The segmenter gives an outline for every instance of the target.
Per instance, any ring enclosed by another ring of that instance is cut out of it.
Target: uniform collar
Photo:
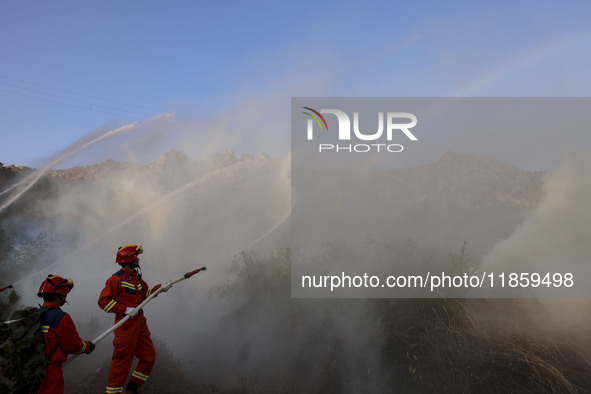
[[[56,304],[49,302],[44,302],[42,306],[44,307],[59,308],[57,309],[61,308]]]
[[[122,268],[123,272],[126,274],[137,275],[137,271],[135,269],[133,270],[129,270],[123,267]]]

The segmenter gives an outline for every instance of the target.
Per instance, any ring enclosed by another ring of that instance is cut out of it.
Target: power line
[[[0,78],[10,79],[11,80],[16,81],[27,84],[57,91],[78,96],[111,103],[121,105],[132,107],[139,108],[159,113],[166,112],[161,110],[144,106],[137,105],[118,101],[109,99],[101,98],[96,96],[92,96],[63,89],[49,86],[41,84],[34,82],[32,82],[17,78],[0,74]]]
[[[92,110],[92,107],[102,107],[122,112],[127,112],[144,116],[150,116],[154,114],[148,114],[144,112],[140,112],[101,104],[94,103],[87,101],[71,98],[66,97],[50,93],[43,92],[38,90],[19,86],[5,83],[0,81],[0,85],[8,86],[8,87],[30,91],[35,93],[75,102],[85,104]]]
[[[12,91],[0,88],[0,91],[6,92],[7,93],[14,94],[26,97],[33,98],[44,101],[49,102],[60,104],[79,109],[88,110],[88,108],[84,108],[70,103],[65,103],[52,100],[45,98],[35,96],[23,93],[17,92]]]
[[[81,110],[92,112],[101,113],[120,117],[121,114],[104,111],[92,109],[91,107],[83,107],[76,105],[68,103],[61,102],[54,100],[49,99],[30,95],[24,93],[16,92],[11,91],[0,88],[0,92],[1,91],[12,94],[18,95],[35,99],[62,105],[67,106]]]

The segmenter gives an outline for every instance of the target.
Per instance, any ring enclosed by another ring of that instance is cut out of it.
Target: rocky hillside
[[[348,183],[348,174],[344,174],[336,190],[331,190],[325,182],[300,173],[312,183],[304,187],[304,192],[311,190],[318,191],[336,206],[341,198],[366,198],[358,195],[366,190],[372,190],[372,197],[382,202],[403,201],[405,205],[440,203],[471,209],[493,207],[513,209],[526,209],[535,205],[540,198],[543,182],[543,173],[524,171],[516,167],[493,158],[482,158],[471,155],[448,152],[442,156],[438,162],[408,169],[394,169],[377,173],[367,177],[360,183]],[[121,176],[133,170],[134,175],[153,180],[165,186],[173,187],[221,168],[230,166],[236,163],[269,159],[265,154],[236,156],[231,149],[200,161],[196,161],[177,151],[165,152],[157,161],[147,164],[128,163],[109,160],[98,164],[48,171],[37,185],[27,193],[31,196],[23,202],[51,196],[54,185],[66,185],[79,181],[91,181]],[[26,166],[0,166],[0,190],[4,190],[36,171]]]
[[[395,169],[375,174],[371,179],[372,183],[379,184],[384,197],[403,197],[407,201],[418,203],[436,200],[452,202],[477,208],[487,206],[499,206],[515,208],[526,208],[535,205],[540,197],[543,181],[541,172],[529,172],[492,158],[483,158],[471,155],[447,152],[438,162],[418,167],[405,169]],[[155,162],[148,164],[127,163],[110,160],[98,164],[59,170],[49,170],[45,176],[46,179],[59,182],[68,181],[101,179],[120,174],[131,169],[137,171],[147,177],[168,177],[174,174],[176,178],[191,177],[243,161],[267,159],[266,155],[260,153],[255,157],[246,154],[238,158],[231,149],[224,152],[216,154],[203,161],[196,161],[177,151],[166,152]],[[25,166],[0,166],[0,188],[5,188],[22,177],[36,171]]]
[[[30,173],[34,170],[30,168],[23,166],[16,166],[13,164],[6,166],[2,163],[0,163],[0,185],[3,190],[6,184]]]
[[[157,161],[147,164],[117,162],[110,159],[98,164],[83,166],[77,166],[67,169],[49,170],[44,174],[7,211],[0,214],[4,215],[11,212],[20,214],[32,212],[40,202],[57,196],[56,189],[61,188],[67,188],[80,183],[112,179],[132,173],[135,178],[140,177],[146,180],[150,180],[165,188],[172,188],[219,169],[230,166],[235,163],[268,159],[265,154],[236,156],[232,150],[227,150],[223,153],[217,153],[201,161],[194,160],[175,150],[164,153]],[[39,170],[23,166],[10,165],[6,167],[0,162],[0,205],[28,184],[28,179],[35,177]]]
[[[413,202],[432,201],[436,200],[454,202],[461,205],[475,207],[497,206],[514,208],[527,208],[535,205],[540,197],[543,181],[541,172],[535,173],[524,171],[516,167],[493,158],[481,158],[473,155],[448,152],[436,163],[415,168],[389,171],[376,178],[385,185],[385,194],[395,194],[397,189],[403,189],[408,191],[408,199]]]
[[[48,177],[53,179],[60,180],[100,179],[119,174],[131,169],[145,173],[146,176],[165,176],[171,173],[186,175],[226,167],[241,161],[246,161],[256,159],[251,155],[244,155],[238,159],[233,151],[229,149],[222,153],[217,153],[202,161],[196,161],[190,158],[178,151],[173,150],[165,153],[156,161],[146,165],[133,163],[119,162],[108,160],[98,164],[59,170],[52,170],[47,173]],[[255,157],[258,159],[266,158],[266,155],[260,153]]]

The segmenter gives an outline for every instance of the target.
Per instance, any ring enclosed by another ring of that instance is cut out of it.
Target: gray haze
[[[411,168],[384,170],[371,176],[346,174],[291,195],[290,157],[238,156],[229,151],[217,156],[218,162],[205,160],[219,145],[188,162],[173,152],[149,165],[120,164],[140,157],[143,149],[153,150],[149,136],[171,137],[166,128],[178,129],[178,124],[154,130],[136,129],[139,145],[131,139],[100,142],[99,152],[118,152],[114,161],[104,163],[102,175],[79,181],[57,179],[54,197],[35,206],[52,222],[60,243],[47,253],[49,267],[40,271],[25,267],[18,290],[27,306],[40,302],[35,293],[44,277],[51,273],[73,278],[76,285],[65,308],[73,317],[83,337],[91,339],[111,326],[114,316],[98,309],[97,298],[107,278],[119,268],[114,262],[116,247],[131,243],[141,244],[146,252],[140,257],[144,280],[152,286],[204,265],[208,269],[151,302],[145,309],[153,338],[162,340],[187,369],[200,371],[199,379],[215,378],[229,371],[233,374],[264,371],[271,362],[276,369],[293,370],[298,362],[330,349],[307,349],[311,337],[323,332],[338,337],[356,338],[349,346],[371,365],[379,365],[372,333],[379,328],[361,302],[340,309],[326,300],[290,300],[287,287],[280,291],[282,297],[262,297],[254,306],[245,302],[254,290],[232,292],[224,296],[219,288],[232,287],[244,265],[239,253],[244,246],[262,256],[290,245],[297,262],[311,263],[309,258],[331,262],[337,257],[346,267],[381,270],[386,274],[394,267],[408,266],[410,255],[413,263],[443,264],[468,241],[473,267],[508,267],[517,259],[525,270],[540,262],[546,270],[559,260],[565,267],[582,265],[590,249],[584,226],[590,221],[584,203],[589,200],[589,155],[574,156],[542,177],[497,160],[452,152],[435,157],[428,164]],[[109,337],[99,344],[96,359],[97,365],[109,357],[111,346]],[[180,133],[185,152],[203,152],[204,146],[190,144],[190,133]],[[304,215],[289,223],[292,195],[294,211],[305,207]],[[299,322],[289,321],[295,308],[305,317]],[[306,231],[290,235],[290,224]],[[312,241],[313,249],[300,246]],[[548,312],[565,310],[558,307]]]

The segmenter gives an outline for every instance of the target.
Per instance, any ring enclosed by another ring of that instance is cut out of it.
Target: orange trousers
[[[113,341],[114,349],[110,369],[108,375],[106,392],[109,394],[120,393],[122,392],[134,358],[135,356],[139,360],[130,380],[136,382],[141,386],[149,377],[155,361],[155,352],[145,317],[142,315],[138,315],[126,322],[114,332],[115,336]]]
[[[38,394],[63,394],[64,390],[64,381],[62,367],[62,363],[55,363],[51,362],[53,363],[48,363],[46,370],[46,376],[44,380],[39,387]]]

